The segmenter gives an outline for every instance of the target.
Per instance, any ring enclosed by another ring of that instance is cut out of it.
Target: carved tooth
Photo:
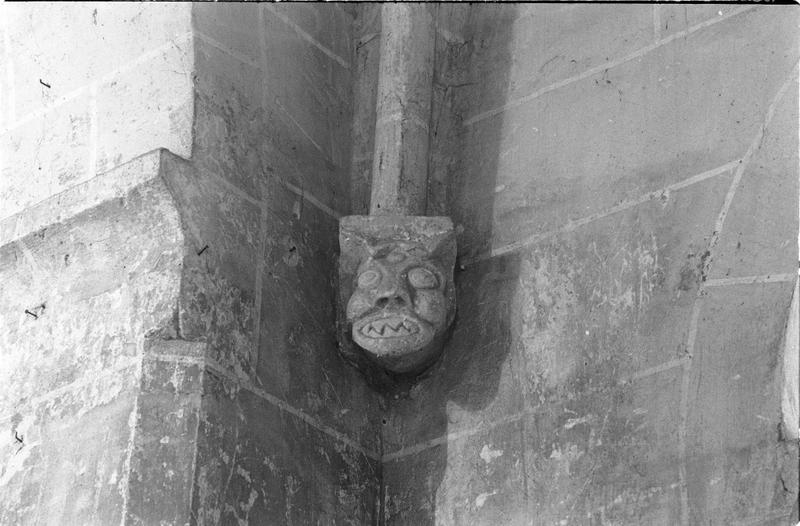
[[[402,318],[384,318],[375,320],[367,325],[362,329],[362,333],[369,337],[378,338],[385,337],[383,338],[399,337],[414,334],[418,329],[417,325],[409,320]]]

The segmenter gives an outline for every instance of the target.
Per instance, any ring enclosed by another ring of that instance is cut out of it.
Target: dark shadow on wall
[[[450,338],[439,361],[413,384],[399,387],[387,395],[389,407],[383,430],[383,467],[382,524],[436,524],[437,508],[448,514],[447,523],[467,524],[494,520],[493,503],[486,503],[477,514],[470,506],[468,496],[484,491],[476,488],[487,480],[449,480],[442,486],[449,462],[466,463],[474,461],[461,456],[461,448],[486,436],[487,426],[521,410],[521,396],[513,368],[504,365],[511,355],[513,306],[519,272],[519,258],[514,254],[465,265],[467,261],[491,249],[494,193],[502,138],[503,114],[493,116],[470,128],[463,121],[492,105],[506,93],[510,60],[509,41],[517,11],[517,6],[490,6],[439,5],[437,51],[432,115],[428,215],[449,215],[458,229],[458,256],[455,277],[457,288],[457,313]],[[452,37],[451,27],[463,24],[464,41]],[[458,450],[449,452],[448,434],[459,436]],[[513,462],[513,453],[495,465]],[[473,469],[456,470],[473,477]]]
[[[200,421],[197,431],[192,511],[198,524],[232,524],[371,524],[375,515],[380,467],[378,458],[379,397],[336,352],[334,274],[336,267],[337,223],[330,210],[347,213],[347,169],[341,152],[347,151],[351,108],[351,69],[338,61],[352,43],[351,14],[337,5],[278,6],[228,3],[224,5],[196,4],[192,7],[193,25],[198,35],[194,43],[196,99],[191,164],[179,183],[198,223],[192,231],[192,279],[181,297],[192,310],[193,334],[209,343],[210,358],[215,362],[205,370]],[[320,43],[334,58],[319,50]]]

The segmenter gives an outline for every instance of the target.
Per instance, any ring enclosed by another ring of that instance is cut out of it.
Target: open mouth
[[[369,338],[399,338],[415,334],[420,331],[419,325],[411,319],[399,317],[390,317],[388,318],[381,318],[370,321],[363,325],[360,329],[362,335]]]

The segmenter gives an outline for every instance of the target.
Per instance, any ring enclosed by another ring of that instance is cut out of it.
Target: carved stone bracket
[[[347,216],[340,219],[339,303],[338,308],[340,345],[344,356],[358,365],[366,360],[394,373],[417,373],[429,366],[441,353],[446,333],[455,316],[455,291],[453,273],[456,255],[456,242],[452,221],[446,217],[384,216]]]
[[[456,242],[450,218],[424,216],[427,207],[428,121],[431,109],[435,33],[434,12],[429,6],[387,2],[381,9],[382,25],[370,210],[371,216],[350,216],[340,219],[340,244],[338,326],[340,347],[345,357],[365,372],[370,379],[386,379],[386,373],[413,375],[422,371],[440,356],[448,328],[454,320],[455,302],[453,271],[456,255]]]

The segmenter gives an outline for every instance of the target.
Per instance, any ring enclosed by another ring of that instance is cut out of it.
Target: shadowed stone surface
[[[379,398],[366,384],[359,372],[347,363],[339,353],[336,331],[336,305],[337,221],[284,188],[276,187],[270,191],[268,207],[269,234],[264,245],[262,260],[264,264],[262,283],[259,358],[257,369],[258,385],[338,430],[345,432],[372,451],[379,451],[380,445],[376,430],[380,411]]]
[[[796,9],[741,9],[722,6],[628,6],[622,23],[617,9],[604,6],[473,6],[463,27],[438,39],[429,202],[453,219],[459,233],[458,316],[441,361],[424,374],[415,388],[391,395],[384,433],[385,520],[398,524],[789,524],[796,515],[797,445],[780,434],[780,349],[797,262],[797,156]],[[778,275],[779,283],[731,285],[724,278]],[[744,167],[739,163],[752,146],[755,152]],[[775,96],[791,80],[782,99]]]
[[[205,373],[204,409],[199,433],[196,481],[193,500],[193,512],[199,524],[226,524],[241,521],[252,524],[338,524],[351,525],[374,524],[379,490],[379,467],[378,462],[320,432],[295,416],[279,409],[251,391],[240,388],[211,370]]]
[[[714,516],[714,524],[724,524],[747,518],[766,517],[783,509],[786,516],[797,498],[797,443],[781,439],[780,420],[780,368],[783,332],[793,287],[791,283],[769,283],[709,289],[701,304],[690,391],[695,394],[695,403],[689,408],[687,433],[691,468],[688,472],[689,513],[691,522]]]

